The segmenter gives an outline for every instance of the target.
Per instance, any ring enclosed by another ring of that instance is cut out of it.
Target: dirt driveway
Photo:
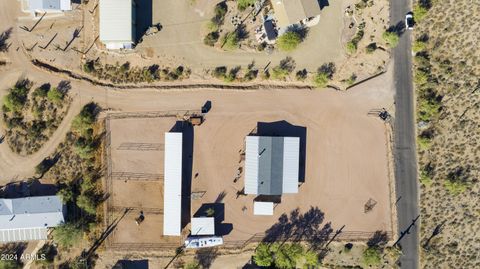
[[[153,0],[153,23],[161,23],[163,27],[159,33],[151,37],[145,38],[143,42],[136,47],[140,50],[153,49],[156,55],[160,55],[162,60],[183,64],[187,63],[192,69],[199,70],[224,65],[247,65],[254,60],[260,68],[266,65],[271,61],[275,64],[288,55],[295,59],[298,67],[313,70],[319,67],[323,63],[343,59],[343,50],[340,43],[343,20],[342,5],[344,0],[329,1],[330,5],[325,7],[322,11],[320,23],[310,29],[309,35],[295,52],[287,53],[277,51],[270,55],[263,52],[249,52],[240,50],[228,52],[209,47],[203,44],[203,36],[206,30],[205,26],[212,15],[214,5],[220,1],[204,0],[195,1],[195,5],[190,5],[190,1],[166,0]]]

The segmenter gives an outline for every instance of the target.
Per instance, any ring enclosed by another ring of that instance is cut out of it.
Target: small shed
[[[274,203],[272,202],[260,202],[254,201],[254,215],[273,215],[274,207]]]
[[[191,232],[192,236],[203,235],[214,235],[215,233],[215,221],[214,217],[195,217],[191,219]]]

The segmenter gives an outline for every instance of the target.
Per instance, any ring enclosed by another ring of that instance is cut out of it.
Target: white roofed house
[[[56,227],[64,222],[66,208],[58,196],[40,196],[36,197],[31,197],[11,199],[0,199],[0,243],[21,241],[38,240],[42,240],[47,239],[48,228]]]
[[[136,36],[135,31],[135,0],[99,0],[99,16],[100,24],[99,29],[100,41],[105,44],[106,48],[114,50],[123,49],[132,49],[134,45]]]
[[[278,26],[282,29],[285,29],[293,25],[298,24],[303,24],[307,26],[313,25],[317,23],[320,16],[321,8],[318,0],[271,0]]]
[[[22,4],[23,8],[22,9],[27,12],[56,12],[67,11],[72,10],[71,0],[22,0]]]

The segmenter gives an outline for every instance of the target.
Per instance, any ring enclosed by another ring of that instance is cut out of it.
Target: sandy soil
[[[142,143],[154,145],[163,144],[164,138],[164,132],[168,132],[176,122],[176,118],[172,117],[164,118],[109,118],[108,122],[110,138],[110,159],[112,176],[105,181],[109,186],[111,196],[107,204],[109,212],[120,211],[124,208],[134,208],[120,222],[114,233],[109,239],[109,246],[119,245],[140,244],[145,245],[163,243],[171,243],[180,244],[180,238],[163,237],[163,165],[164,151],[163,147],[156,147],[152,150],[140,150],[136,147],[125,149],[126,145],[132,146],[138,143]],[[129,179],[122,177],[118,173],[135,173],[141,178],[137,179]],[[139,215],[142,210],[146,219],[139,226],[134,221]],[[110,217],[109,221],[115,219]]]
[[[204,203],[212,203],[221,192],[226,192],[225,203],[225,223],[233,223],[233,231],[224,238],[228,241],[245,240],[254,234],[265,230],[275,223],[281,214],[288,213],[298,207],[304,212],[311,206],[317,206],[325,213],[326,221],[331,221],[336,229],[346,224],[345,231],[372,232],[378,230],[392,231],[390,209],[389,181],[387,167],[386,128],[379,119],[367,116],[367,112],[372,107],[366,104],[360,104],[354,99],[347,98],[340,102],[326,97],[336,92],[309,92],[304,94],[276,94],[266,98],[243,98],[236,95],[236,100],[227,106],[225,102],[212,97],[213,107],[204,124],[195,129],[194,174],[199,173],[198,178],[193,179],[192,191],[206,191],[206,195],[200,200],[192,201],[192,214]],[[239,150],[243,148],[244,138],[259,122],[273,122],[282,120],[307,129],[306,176],[305,183],[301,186],[298,194],[283,195],[281,204],[276,207],[274,216],[254,216],[252,210],[254,196],[236,198],[235,192],[243,188],[243,180],[233,183],[234,177],[239,166]],[[368,214],[364,214],[364,204],[371,198],[378,202],[375,209]],[[317,94],[324,95],[324,98],[316,98]],[[220,143],[216,141],[230,141],[227,143]],[[247,211],[241,210],[245,206]]]

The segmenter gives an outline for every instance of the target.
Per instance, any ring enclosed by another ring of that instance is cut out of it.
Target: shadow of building
[[[135,0],[135,12],[134,16],[135,38],[135,43],[139,42],[150,26],[152,26],[153,14],[153,9],[152,0]]]
[[[190,223],[191,211],[191,205],[190,201],[191,195],[192,175],[194,144],[194,130],[193,126],[189,123],[184,121],[177,121],[170,131],[171,132],[180,132],[183,134],[182,149],[182,206],[181,210],[182,214],[181,221],[182,225],[182,229]]]

